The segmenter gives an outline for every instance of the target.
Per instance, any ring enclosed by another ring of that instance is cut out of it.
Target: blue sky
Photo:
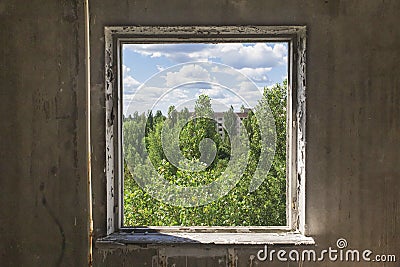
[[[287,55],[288,48],[287,43],[220,43],[216,44],[192,43],[181,43],[179,44],[124,44],[122,56],[123,60],[123,83],[124,115],[129,115],[136,111],[140,113],[151,109],[155,110],[160,109],[164,114],[170,105],[174,105],[179,109],[185,106],[192,110],[197,96],[202,93],[208,94],[213,100],[214,111],[224,111],[232,104],[237,112],[242,104],[252,108],[261,97],[263,88],[283,81],[287,76]]]

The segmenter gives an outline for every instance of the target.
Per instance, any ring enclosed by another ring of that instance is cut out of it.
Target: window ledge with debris
[[[136,233],[118,232],[96,240],[96,246],[100,248],[114,247],[130,245],[142,245],[151,244],[155,245],[168,244],[185,244],[228,245],[314,245],[315,243],[314,239],[297,232],[275,233],[238,233],[204,232],[200,233],[180,232],[144,232]]]

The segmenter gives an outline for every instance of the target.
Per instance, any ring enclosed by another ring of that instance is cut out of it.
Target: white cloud
[[[141,84],[140,82],[135,79],[131,76],[127,75],[129,76],[125,76],[123,80],[124,92],[124,94],[130,94],[134,93],[134,92]]]
[[[165,78],[166,82],[166,86],[176,86],[181,84],[194,82],[197,81],[209,81],[210,79],[210,74],[207,70],[196,64],[191,64],[189,65],[183,65],[178,71],[174,72],[167,72]]]
[[[131,76],[126,76],[124,79],[124,84],[130,87],[136,87],[140,85],[141,83],[135,79]]]
[[[123,100],[124,98],[124,114],[130,114],[134,112],[134,111],[143,112],[150,110],[153,105],[158,102],[162,93],[163,88],[151,87],[146,87],[144,91],[140,90],[136,91],[136,87],[131,93],[124,90]]]
[[[182,107],[186,107],[190,109],[192,105],[194,108],[194,104],[191,104],[191,102],[195,103],[194,102],[192,94],[193,93],[189,90],[181,88],[176,88],[174,89],[169,91],[164,94],[161,95],[157,100],[152,102],[151,105],[147,104],[145,105],[150,106],[152,106],[153,110],[162,110],[163,113],[166,114],[169,107],[173,105],[177,109],[181,109]],[[148,99],[147,101],[149,103],[150,103]]]
[[[202,94],[205,94],[209,96],[210,98],[215,99],[222,99],[228,97],[229,94],[233,94],[224,88],[216,85],[214,85],[207,89],[200,89],[196,96],[197,97]]]
[[[191,61],[207,60],[208,56],[207,50],[213,45],[206,44],[126,44],[125,47],[145,56],[149,56],[155,58],[164,56],[178,63],[181,63]]]
[[[277,55],[281,57],[283,57],[287,55],[287,47],[284,45],[280,43],[276,43],[278,44],[275,44],[273,48],[273,52]]]
[[[238,46],[234,44],[228,48],[225,47],[221,48],[221,58],[222,62],[226,64],[234,67],[239,69],[244,68],[264,68],[273,67],[279,65],[283,63],[283,56],[285,56],[285,49],[284,45],[280,44],[276,44],[272,47],[264,43],[257,43],[253,46],[246,46],[242,45]],[[219,47],[222,44],[218,44]]]
[[[221,63],[226,64],[238,69],[246,68],[267,68],[287,63],[286,62],[285,57],[287,57],[287,46],[281,43],[276,43],[271,46],[264,43],[257,43],[251,46],[238,43],[222,43],[218,44],[134,44],[127,44],[127,48],[145,56],[156,57],[166,57],[173,61],[178,63],[194,61],[208,61],[212,59],[216,59],[221,61]]]
[[[168,94],[166,94],[163,100],[164,101],[173,101],[179,99],[185,99],[189,97],[189,91],[185,89],[180,88],[176,88],[176,89],[169,91]]]
[[[255,82],[269,82],[271,81],[267,74],[272,68],[270,67],[268,68],[243,68],[239,70],[242,73],[248,77]]]
[[[241,44],[235,44],[213,45],[213,49],[193,51],[187,48],[179,52],[181,56],[196,58],[204,56],[211,58],[217,49],[227,58],[232,52],[245,62],[239,63],[237,58],[228,60],[236,61],[236,67],[242,65],[246,67],[233,68],[219,64],[195,63],[179,64],[165,70],[163,66],[155,65],[157,69],[162,72],[148,80],[141,89],[137,91],[141,83],[130,74],[131,68],[123,66],[124,77],[123,81],[124,89],[124,114],[128,114],[134,111],[145,112],[154,106],[158,109],[162,109],[164,114],[170,105],[186,105],[189,99],[195,99],[202,93],[207,94],[214,101],[226,107],[233,106],[238,111],[241,105],[254,107],[262,95],[261,85],[270,83],[269,73],[273,67],[265,64],[261,67],[256,66],[261,63],[259,57],[267,58],[267,54],[273,59],[271,64],[280,64],[286,55],[286,46],[277,44],[272,47],[260,43],[253,46],[245,46]],[[148,56],[153,57],[172,55],[172,50],[158,51],[154,48],[147,50],[142,47],[140,51]],[[205,44],[201,46],[212,46]]]
[[[123,74],[124,76],[128,74],[131,70],[130,68],[125,65],[123,65]]]

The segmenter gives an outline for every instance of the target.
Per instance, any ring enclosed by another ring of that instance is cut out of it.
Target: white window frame
[[[305,190],[306,166],[306,26],[112,26],[105,28],[105,107],[106,119],[105,123],[106,133],[106,164],[105,168],[107,183],[107,235],[117,241],[147,243],[164,242],[157,237],[146,233],[150,232],[159,233],[167,233],[176,237],[182,236],[203,243],[217,243],[219,239],[223,243],[282,243],[311,244],[315,242],[311,238],[305,236]],[[185,42],[189,43],[202,42],[216,43],[229,42],[269,42],[271,41],[283,41],[289,43],[288,63],[289,67],[288,79],[287,118],[287,157],[286,226],[272,226],[226,227],[218,226],[202,227],[198,226],[188,227],[173,226],[169,227],[133,228],[122,228],[123,201],[122,128],[122,63],[121,52],[123,43],[176,43]],[[127,229],[129,233],[133,231],[147,234],[138,238],[133,235],[126,234]],[[201,233],[206,233],[202,238]]]

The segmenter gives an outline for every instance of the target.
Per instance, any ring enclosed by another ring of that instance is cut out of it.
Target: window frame
[[[123,232],[200,233],[272,233],[305,234],[305,207],[306,151],[306,59],[306,26],[111,26],[104,29],[105,39],[105,119],[106,164],[105,168],[107,200],[107,235]],[[286,221],[286,226],[237,226],[233,227],[217,226],[192,226],[188,227],[176,226],[154,227],[122,227],[123,202],[122,127],[122,63],[121,52],[123,43],[197,43],[248,42],[271,42],[280,41],[288,42],[288,81],[287,116],[287,136]]]

